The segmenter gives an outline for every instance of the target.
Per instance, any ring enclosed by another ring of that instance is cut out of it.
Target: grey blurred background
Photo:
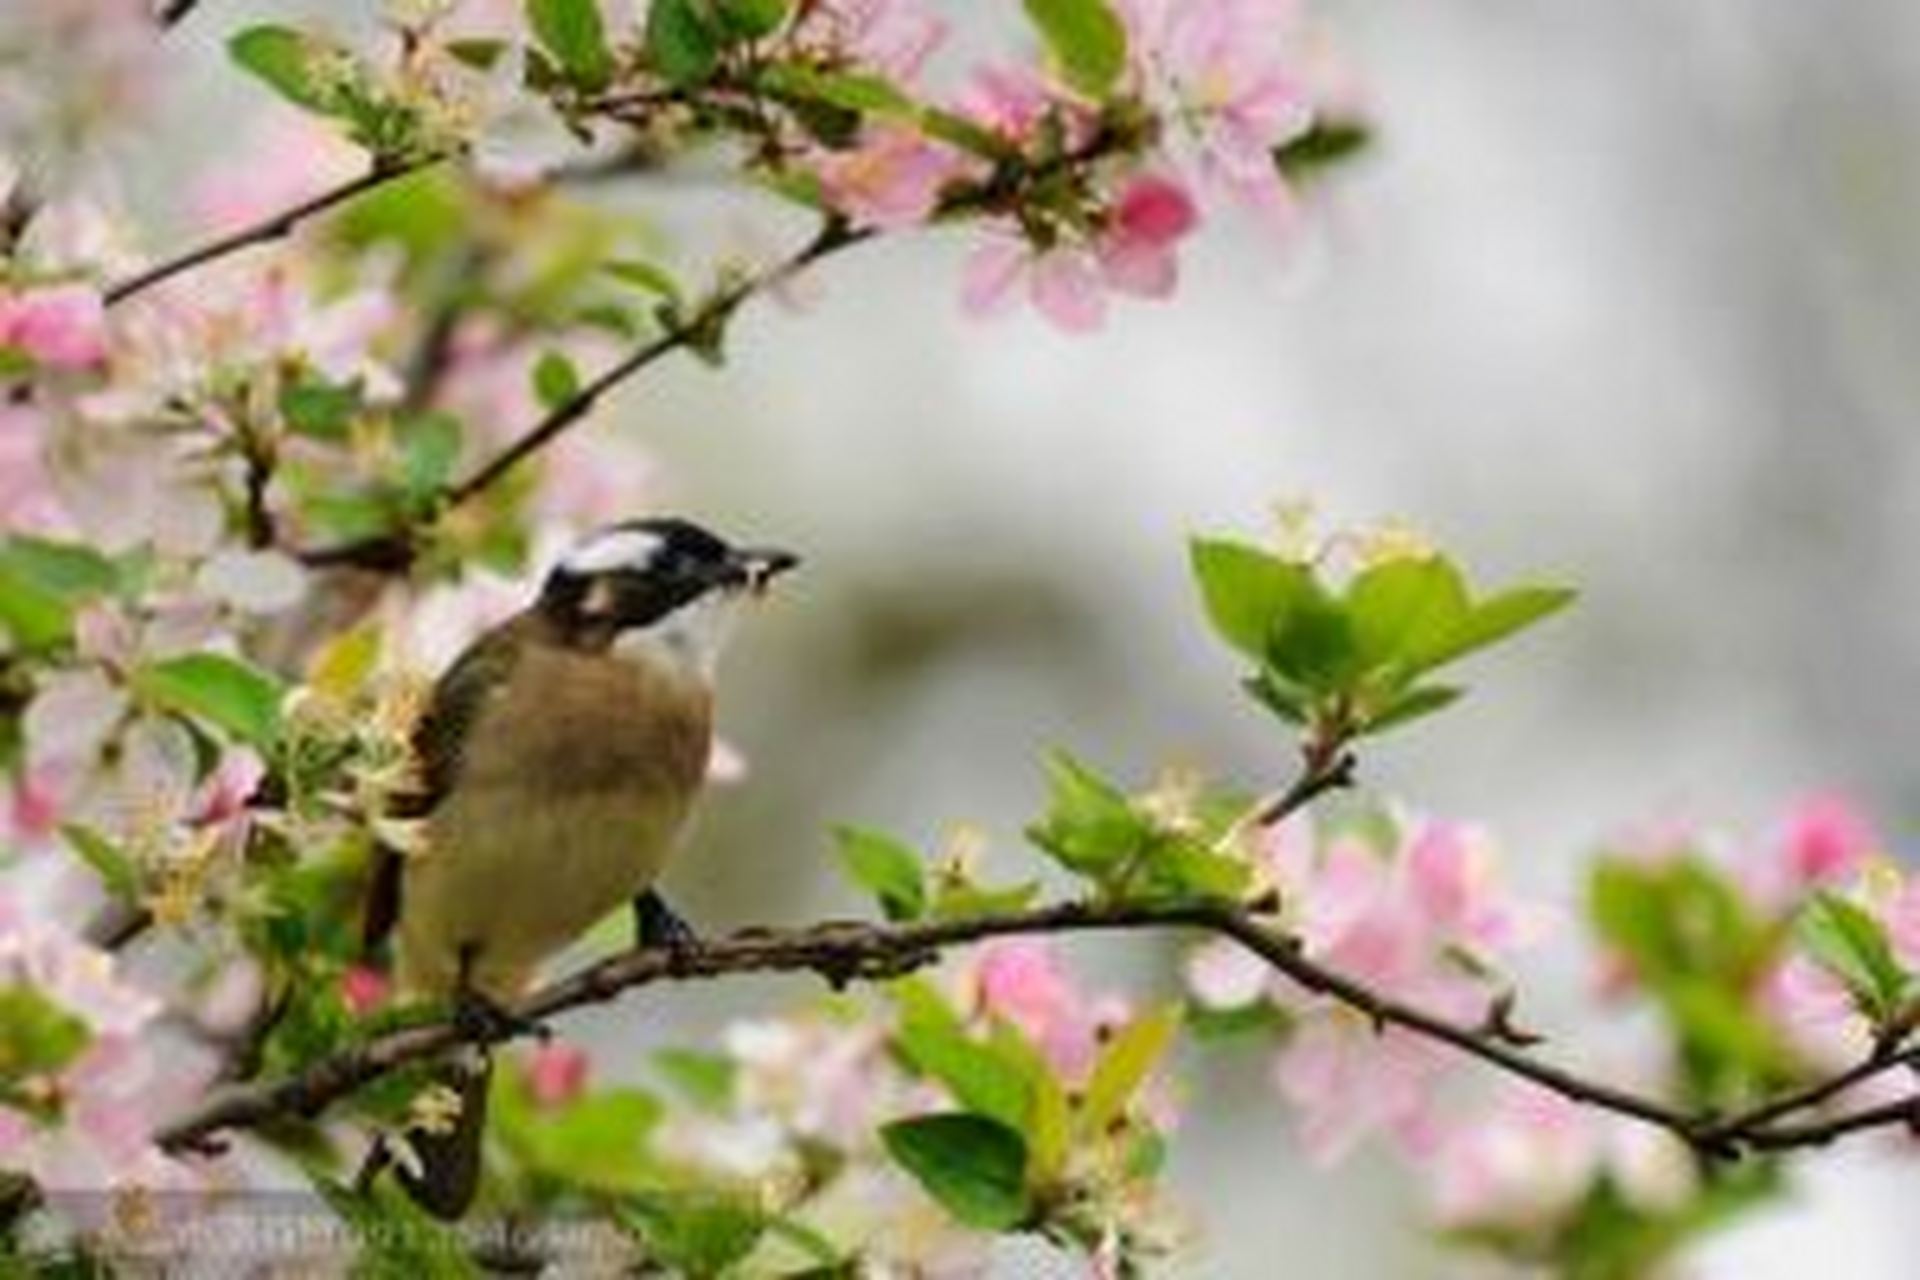
[[[809,569],[734,651],[723,727],[754,763],[749,783],[717,797],[669,887],[707,928],[857,910],[830,870],[823,824],[858,819],[933,843],[955,819],[983,823],[1012,868],[1021,824],[1040,802],[1038,752],[1061,744],[1128,778],[1177,761],[1260,782],[1286,767],[1285,745],[1233,690],[1234,667],[1203,631],[1185,575],[1182,538],[1197,530],[1261,531],[1275,499],[1311,495],[1336,522],[1403,516],[1454,550],[1488,582],[1524,574],[1563,576],[1585,589],[1580,608],[1468,672],[1476,697],[1366,755],[1364,779],[1427,810],[1489,822],[1526,888],[1572,908],[1580,857],[1627,821],[1679,813],[1758,829],[1796,792],[1832,785],[1867,801],[1899,845],[1920,799],[1910,692],[1920,674],[1920,597],[1909,570],[1920,514],[1910,427],[1920,389],[1920,9],[1900,3],[1435,0],[1322,9],[1368,92],[1382,135],[1373,154],[1321,196],[1315,229],[1287,255],[1228,217],[1197,242],[1176,304],[1123,307],[1095,340],[1064,339],[1030,317],[982,326],[958,314],[960,244],[938,236],[890,244],[830,264],[808,315],[752,310],[721,374],[682,362],[624,391],[602,418],[656,450],[672,504],[804,548]],[[1290,1273],[1365,1278],[1454,1274],[1414,1225],[1410,1184],[1378,1155],[1325,1175],[1303,1168],[1255,1051],[1199,1060],[1176,1170],[1206,1236],[1186,1275],[1253,1277]],[[1714,1244],[1690,1275],[1785,1278],[1818,1263],[1835,1280],[1910,1276],[1896,1252],[1920,1174],[1860,1150],[1814,1160],[1792,1206]],[[220,113],[253,92],[220,69],[212,35],[288,5],[205,0],[178,54],[207,68],[142,145],[155,176],[218,145]],[[807,989],[775,983],[649,996],[645,1036],[678,1039]],[[1572,1017],[1583,970],[1571,954],[1548,972],[1539,1014],[1564,1044],[1596,1035]],[[1075,956],[1107,976],[1155,971],[1139,950],[1084,943]],[[589,1029],[617,1057],[635,1043],[630,1019]]]

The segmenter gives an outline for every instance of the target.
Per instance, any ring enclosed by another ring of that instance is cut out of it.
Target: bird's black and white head
[[[689,520],[647,517],[596,530],[563,556],[547,576],[537,607],[573,645],[667,663],[709,679],[740,601],[761,593],[770,581],[799,562],[793,553],[765,547],[736,547]]]

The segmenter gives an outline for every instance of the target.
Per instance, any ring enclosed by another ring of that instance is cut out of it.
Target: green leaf
[[[654,1053],[652,1060],[656,1068],[677,1091],[691,1103],[707,1110],[721,1110],[731,1101],[739,1068],[733,1059],[721,1055],[680,1048],[667,1048]]]
[[[401,458],[401,480],[407,494],[415,503],[425,505],[434,502],[448,481],[462,448],[463,427],[459,418],[443,410],[409,416],[396,424]]]
[[[722,41],[695,0],[652,0],[647,13],[645,33],[645,49],[654,69],[672,85],[691,86],[706,80],[718,63]]]
[[[1456,568],[1441,555],[1392,559],[1372,566],[1357,574],[1347,587],[1346,603],[1361,661],[1370,667],[1393,663],[1455,630],[1469,611],[1467,590]]]
[[[941,883],[931,905],[930,914],[939,919],[967,918],[1018,911],[1028,907],[1038,897],[1041,886],[1036,879],[1005,886],[987,886],[968,883]]]
[[[1127,796],[1064,752],[1055,752],[1047,759],[1052,803],[1046,816],[1027,830],[1030,839],[1069,870],[1099,880],[1131,861],[1153,833],[1145,818],[1134,809]]]
[[[92,827],[78,823],[69,823],[61,826],[61,833],[69,845],[99,876],[103,885],[112,897],[126,902],[138,901],[144,889],[138,867],[124,849]]]
[[[447,41],[446,51],[460,63],[477,71],[487,72],[497,65],[510,46],[507,41],[497,38],[477,37]]]
[[[915,920],[926,912],[927,896],[923,865],[918,855],[906,845],[882,833],[844,825],[834,830],[842,866],[857,885],[876,896],[889,920]]]
[[[1181,1021],[1178,1006],[1168,1006],[1134,1019],[1107,1043],[1097,1060],[1087,1084],[1078,1117],[1082,1132],[1091,1137],[1099,1136],[1119,1117],[1172,1044]]]
[[[118,566],[91,548],[21,535],[0,542],[0,629],[4,629],[22,650],[42,650],[59,646],[70,639],[74,610],[88,600],[113,592],[123,580]]]
[[[13,1086],[27,1077],[56,1073],[76,1060],[92,1038],[85,1021],[54,1002],[34,986],[17,984],[0,986],[0,1101],[6,1100]]]
[[[1309,181],[1320,176],[1327,170],[1363,151],[1371,142],[1371,130],[1366,124],[1355,121],[1329,120],[1315,120],[1310,128],[1275,150],[1275,161],[1282,174],[1292,181]]]
[[[1126,66],[1126,31],[1115,9],[1105,0],[1024,0],[1025,11],[1040,33],[1069,85],[1091,97],[1102,98],[1110,91]]]
[[[288,426],[298,433],[317,439],[333,442],[345,441],[350,423],[364,409],[363,390],[358,381],[337,385],[309,375],[291,381],[281,389],[278,402],[280,411]]]
[[[1526,586],[1509,590],[1475,604],[1467,615],[1446,631],[1434,636],[1408,656],[1416,670],[1428,670],[1495,643],[1566,607],[1576,598],[1577,593],[1569,588],[1555,586]]]
[[[858,114],[900,118],[914,117],[918,109],[912,98],[892,82],[879,75],[864,72],[824,70],[798,63],[780,63],[767,68],[760,74],[760,83],[769,92],[786,99],[818,103]]]
[[[142,666],[133,672],[131,682],[135,691],[156,706],[211,725],[239,741],[258,748],[269,747],[277,737],[283,688],[275,678],[240,660],[217,653],[203,652],[183,655]]]
[[[900,1016],[893,1036],[895,1049],[911,1068],[945,1086],[959,1104],[1017,1129],[1026,1126],[1031,1099],[1027,1075],[1020,1062],[1009,1057],[1000,1047],[975,1040],[935,990],[923,981],[911,979],[898,983],[892,991]]]
[[[691,1190],[652,1190],[629,1196],[618,1205],[621,1222],[644,1242],[649,1262],[676,1275],[691,1277],[716,1277],[729,1273],[752,1252],[771,1223],[768,1215],[747,1196],[712,1190]]]
[[[791,0],[717,0],[715,15],[724,35],[731,41],[748,41],[760,39],[775,32],[785,23],[791,8]]]
[[[651,1183],[659,1173],[647,1144],[664,1110],[654,1095],[635,1088],[608,1088],[585,1094],[553,1111],[530,1107],[515,1093],[525,1086],[509,1079],[496,1087],[503,1138],[525,1166],[582,1186],[609,1191],[634,1191]]]
[[[1070,1153],[1072,1134],[1071,1109],[1067,1093],[1053,1064],[1016,1024],[996,1015],[990,1025],[990,1043],[997,1056],[1018,1070],[1026,1082],[1027,1104],[1024,1117],[1015,1128],[1025,1137],[1028,1148],[1028,1184],[1042,1186],[1054,1181],[1064,1169]]]
[[[353,67],[344,51],[312,35],[279,25],[266,24],[249,27],[230,37],[226,45],[231,59],[291,102],[317,113],[336,115],[344,109],[340,73]]]
[[[605,87],[612,77],[613,62],[597,0],[527,0],[526,11],[529,25],[540,44],[574,84],[587,91],[596,91]]]
[[[1032,1215],[1025,1180],[1027,1148],[1019,1132],[984,1116],[951,1112],[896,1121],[881,1128],[881,1140],[892,1157],[961,1224],[983,1230],[1006,1231],[1023,1225]]]
[[[1861,1009],[1878,1023],[1890,1021],[1904,1004],[1911,982],[1897,959],[1882,925],[1859,905],[1830,892],[1822,891],[1804,906],[1795,923],[1795,938],[1811,957],[1844,983]]]
[[[1269,641],[1283,619],[1319,590],[1306,566],[1275,556],[1248,545],[1224,540],[1194,539],[1190,546],[1191,562],[1209,619],[1217,632],[1232,646],[1257,662],[1265,661]]]
[[[678,282],[663,268],[643,260],[625,259],[608,262],[604,269],[615,278],[653,293],[675,304],[682,302],[683,294]]]
[[[1465,693],[1458,686],[1426,685],[1403,690],[1380,708],[1367,713],[1358,731],[1361,735],[1378,733],[1439,711],[1451,705]]]
[[[552,412],[572,399],[579,392],[580,380],[576,367],[566,355],[556,350],[550,350],[543,353],[536,362],[532,376],[533,387],[538,401],[547,411]]]

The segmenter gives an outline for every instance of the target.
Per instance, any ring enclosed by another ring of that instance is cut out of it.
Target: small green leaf
[[[1040,33],[1069,85],[1091,97],[1102,98],[1110,91],[1125,68],[1127,48],[1126,30],[1114,8],[1105,0],[1024,0],[1025,11]]]
[[[1178,1006],[1168,1006],[1134,1019],[1105,1045],[1089,1079],[1078,1114],[1081,1131],[1089,1136],[1099,1136],[1116,1120],[1171,1046],[1181,1021]]]
[[[1879,1023],[1889,1021],[1903,1005],[1911,982],[1896,957],[1882,925],[1857,904],[1830,892],[1821,891],[1801,911],[1795,925],[1795,935],[1801,946],[1822,966],[1841,980],[1864,1012]]]
[[[1455,630],[1469,611],[1467,590],[1456,568],[1441,555],[1392,559],[1373,565],[1356,575],[1346,589],[1346,603],[1361,661],[1370,667],[1399,662],[1418,649]]]
[[[51,1000],[36,987],[17,984],[0,986],[0,1102],[8,1101],[9,1086],[31,1076],[56,1073],[76,1060],[92,1038],[86,1022]]]
[[[842,865],[854,882],[876,896],[889,920],[915,920],[926,912],[927,896],[922,860],[912,849],[884,833],[843,825],[834,830]]]
[[[1017,1129],[1026,1125],[1030,1103],[1029,1085],[1022,1067],[995,1046],[974,1040],[936,991],[924,982],[910,979],[895,985],[893,995],[900,1014],[894,1034],[894,1046],[908,1065],[921,1074],[944,1085],[959,1104]]]
[[[69,823],[61,826],[61,833],[71,848],[95,870],[110,895],[124,902],[135,902],[141,897],[143,889],[139,870],[125,849],[92,827],[78,823]]]
[[[527,0],[526,9],[529,25],[540,44],[574,84],[589,92],[605,88],[613,73],[613,62],[597,0]]]
[[[1474,604],[1468,614],[1447,631],[1434,636],[1409,657],[1416,670],[1428,670],[1495,643],[1566,607],[1578,595],[1573,589],[1555,586],[1527,586],[1508,590]]]
[[[0,541],[0,625],[23,650],[40,650],[63,645],[70,637],[74,610],[87,601],[115,591],[123,580],[119,567],[92,548],[22,535]]]
[[[1278,148],[1275,153],[1275,162],[1283,175],[1293,181],[1309,181],[1364,150],[1371,142],[1371,129],[1364,123],[1347,120],[1320,119],[1314,121],[1311,127]]]
[[[785,22],[791,9],[791,0],[717,0],[715,15],[724,35],[731,41],[750,41],[763,38],[777,31]]]
[[[1359,734],[1375,734],[1441,710],[1457,701],[1465,693],[1459,686],[1425,685],[1403,690],[1381,707],[1368,713],[1359,728]]]
[[[881,1140],[892,1157],[961,1224],[983,1230],[1004,1231],[1019,1227],[1031,1217],[1031,1206],[1025,1183],[1027,1144],[1018,1132],[984,1116],[949,1112],[896,1121],[881,1128]]]
[[[652,0],[647,13],[645,33],[645,49],[654,69],[668,82],[677,86],[691,86],[706,80],[718,63],[722,42],[695,0]]]
[[[656,294],[670,302],[678,304],[683,300],[683,293],[678,283],[670,273],[655,264],[635,259],[609,261],[605,266],[605,270],[619,280]]]
[[[510,46],[507,41],[497,38],[469,38],[447,41],[446,50],[451,56],[464,65],[480,72],[487,72],[497,65]]]
[[[316,37],[284,26],[265,24],[244,29],[227,40],[229,58],[292,102],[314,112],[333,115],[342,111],[341,71],[353,67],[345,52]]]
[[[1265,660],[1269,641],[1283,619],[1318,591],[1306,566],[1279,558],[1252,546],[1224,540],[1196,539],[1190,545],[1191,564],[1212,626],[1229,644],[1257,662]]]
[[[654,1053],[652,1060],[656,1068],[679,1093],[695,1105],[710,1110],[718,1110],[730,1103],[738,1073],[737,1064],[729,1057],[680,1048],[667,1048]]]
[[[704,1189],[640,1191],[619,1202],[620,1221],[643,1241],[649,1263],[682,1277],[716,1277],[734,1274],[733,1268],[747,1258],[771,1224],[769,1217],[753,1200],[743,1195]]]
[[[580,386],[580,379],[575,365],[565,354],[556,350],[550,350],[543,353],[536,362],[532,376],[533,387],[539,403],[550,413],[577,396]]]
[[[1047,759],[1052,802],[1045,818],[1028,828],[1028,838],[1068,869],[1099,880],[1132,861],[1152,835],[1150,826],[1132,805],[1126,795],[1064,752],[1055,752]]]
[[[363,409],[363,389],[358,381],[341,384],[330,383],[318,377],[304,376],[291,381],[281,389],[278,402],[280,411],[288,426],[298,433],[317,439],[333,442],[345,441],[350,423]]]
[[[434,411],[411,416],[396,423],[401,457],[401,479],[407,495],[417,503],[427,504],[436,499],[450,477],[462,447],[463,427],[459,418],[448,412]]]
[[[133,672],[131,682],[135,691],[158,707],[204,722],[253,747],[269,747],[277,736],[283,687],[271,676],[238,659],[207,651],[183,655],[142,666]]]
[[[1030,906],[1039,894],[1041,886],[1036,879],[1006,886],[987,886],[968,883],[941,883],[931,905],[930,914],[939,919],[969,918],[1018,911]]]

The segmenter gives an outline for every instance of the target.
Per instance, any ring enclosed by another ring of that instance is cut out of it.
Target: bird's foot
[[[670,906],[658,892],[650,889],[637,896],[633,902],[636,946],[641,949],[662,948],[675,953],[687,953],[698,947],[700,938],[691,925]]]

